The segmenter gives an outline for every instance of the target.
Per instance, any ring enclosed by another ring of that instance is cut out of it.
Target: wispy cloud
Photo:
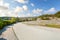
[[[18,12],[16,13],[21,12],[23,11],[23,8],[18,6],[14,9],[14,12]]]
[[[57,10],[55,8],[51,8],[49,9],[44,11],[44,13],[48,13],[49,14],[50,13],[51,14],[56,12]]]
[[[0,16],[7,16],[9,8],[9,3],[4,3],[4,1],[2,0],[0,0]]]
[[[27,5],[23,5],[23,8],[26,12],[28,9]]]
[[[52,13],[55,13],[57,10],[60,10],[59,8],[60,8],[59,3],[60,3],[59,1],[56,2],[56,0],[53,2],[53,0],[52,1],[49,1],[49,0],[40,0],[38,1],[38,0],[7,0],[5,1],[5,0],[0,0],[0,16],[14,16],[15,17],[19,16],[19,17],[37,16],[41,14],[52,14]],[[51,3],[52,5],[50,5]],[[55,5],[53,6],[53,5]],[[45,2],[46,1],[46,2]],[[58,2],[58,3],[57,2]],[[39,4],[40,3],[40,4]],[[55,3],[56,3],[56,4]],[[56,6],[57,5],[57,6]],[[50,9],[49,9],[50,8]]]
[[[32,13],[37,14],[43,13],[41,12],[44,10],[37,8],[39,9],[34,9],[33,8]]]
[[[31,6],[35,6],[32,2],[31,5]]]
[[[29,2],[29,0],[14,0],[20,3],[24,4]]]

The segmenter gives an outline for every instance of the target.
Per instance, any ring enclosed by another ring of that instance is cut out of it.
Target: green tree
[[[60,18],[60,12],[59,10],[56,14],[55,12],[55,17],[56,17]]]

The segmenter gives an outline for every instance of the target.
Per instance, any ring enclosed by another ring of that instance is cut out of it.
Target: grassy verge
[[[44,25],[44,26],[56,28],[60,28],[60,25],[58,24],[48,24]]]
[[[28,23],[24,23],[22,24],[26,24],[30,26],[42,26],[49,27],[56,28],[60,28],[60,24],[58,24],[52,23],[54,24],[50,23],[52,24],[41,23],[35,24],[37,23],[33,24],[30,23],[26,22]]]

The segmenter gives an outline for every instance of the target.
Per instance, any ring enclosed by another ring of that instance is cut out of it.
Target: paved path
[[[20,23],[16,23],[18,24],[15,24],[13,28],[19,40],[60,40],[60,29],[50,28],[37,26],[31,26],[24,24]]]
[[[60,40],[60,29],[50,28],[38,26],[30,26],[25,24],[19,23],[12,25],[7,27],[2,30],[3,31],[5,31],[1,34],[3,35],[0,35],[0,40]]]
[[[12,28],[12,24],[11,26],[6,27],[2,30],[2,34],[0,36],[0,40],[17,40],[16,36]]]

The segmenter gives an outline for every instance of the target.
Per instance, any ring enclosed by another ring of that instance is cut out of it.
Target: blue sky
[[[60,0],[1,0],[0,2],[2,1],[2,3],[1,3],[3,7],[3,4],[6,5],[6,7],[8,7],[9,10],[8,15],[12,16],[11,15],[13,16],[16,16],[16,15],[20,17],[28,17],[28,16],[38,16],[43,14],[54,14],[55,12],[60,11]],[[11,13],[13,13],[13,15]],[[2,4],[2,3],[4,3]],[[0,5],[1,6],[1,5]],[[3,14],[2,15],[3,15]]]

